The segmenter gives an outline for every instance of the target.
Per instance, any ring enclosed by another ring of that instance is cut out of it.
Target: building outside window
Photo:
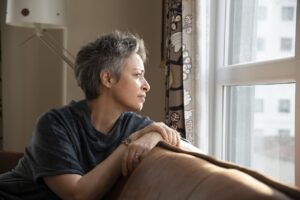
[[[293,46],[292,38],[281,38],[280,49],[282,51],[291,51]]]
[[[282,20],[285,21],[292,21],[294,18],[294,10],[295,8],[291,6],[283,6],[282,9]]]
[[[290,111],[290,100],[288,99],[280,99],[279,102],[278,108],[278,112],[283,113],[289,113]]]
[[[258,16],[257,14],[258,20],[266,20],[267,16],[267,7],[265,6],[259,6],[258,9]]]
[[[290,130],[288,129],[279,129],[278,132],[278,136],[282,138],[285,138],[290,137]]]
[[[264,51],[265,49],[265,39],[263,38],[257,38],[257,51]]]
[[[280,49],[282,51],[291,51],[292,49],[293,44],[292,39],[293,38],[281,38]]]
[[[256,100],[255,98],[254,112],[258,113],[262,113],[264,110],[264,99],[258,98]]]

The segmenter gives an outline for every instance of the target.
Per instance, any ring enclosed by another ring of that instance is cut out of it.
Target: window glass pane
[[[267,7],[265,6],[258,6],[257,15],[258,20],[266,20],[267,16]]]
[[[293,57],[295,53],[296,8],[297,0],[283,0],[279,1],[269,0],[259,0],[255,1],[241,0],[228,0],[229,5],[227,11],[227,19],[226,26],[227,28],[225,58],[225,66],[230,65],[268,60],[289,57]]]
[[[294,184],[295,154],[295,128],[295,84],[289,84],[260,85],[246,86],[229,86],[225,88],[226,99],[227,103],[225,116],[227,117],[225,120],[226,140],[225,145],[226,159],[233,162],[252,168],[287,183]]]
[[[292,40],[294,39],[290,38],[281,38],[280,50],[283,51],[291,52],[292,48],[293,48],[293,44]]]
[[[295,8],[290,6],[283,6],[282,9],[282,20],[287,21],[292,21],[294,18],[294,12]]]

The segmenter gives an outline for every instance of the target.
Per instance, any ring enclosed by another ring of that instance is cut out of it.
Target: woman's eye
[[[135,76],[139,78],[143,76],[142,75],[141,73],[136,73]]]

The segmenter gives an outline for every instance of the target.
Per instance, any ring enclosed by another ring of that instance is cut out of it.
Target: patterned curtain
[[[205,151],[208,151],[208,139],[209,115],[208,111],[209,101],[209,61],[208,57],[209,51],[209,22],[209,15],[210,5],[209,0],[164,0],[163,27],[162,63],[164,63],[166,71],[166,101],[165,105],[166,119],[166,123],[171,127],[181,132],[182,136],[186,138],[193,144]]]
[[[182,77],[183,69],[182,33],[182,0],[164,0],[163,29],[163,40],[164,42],[162,46],[162,60],[165,67],[166,83],[166,100],[165,104],[166,120],[166,124],[180,132],[182,135],[182,137],[186,137],[184,118],[183,88],[183,81]]]

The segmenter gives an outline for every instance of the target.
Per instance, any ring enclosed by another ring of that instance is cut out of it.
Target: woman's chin
[[[142,110],[143,106],[143,104],[141,104],[132,109],[133,112],[138,112]]]

